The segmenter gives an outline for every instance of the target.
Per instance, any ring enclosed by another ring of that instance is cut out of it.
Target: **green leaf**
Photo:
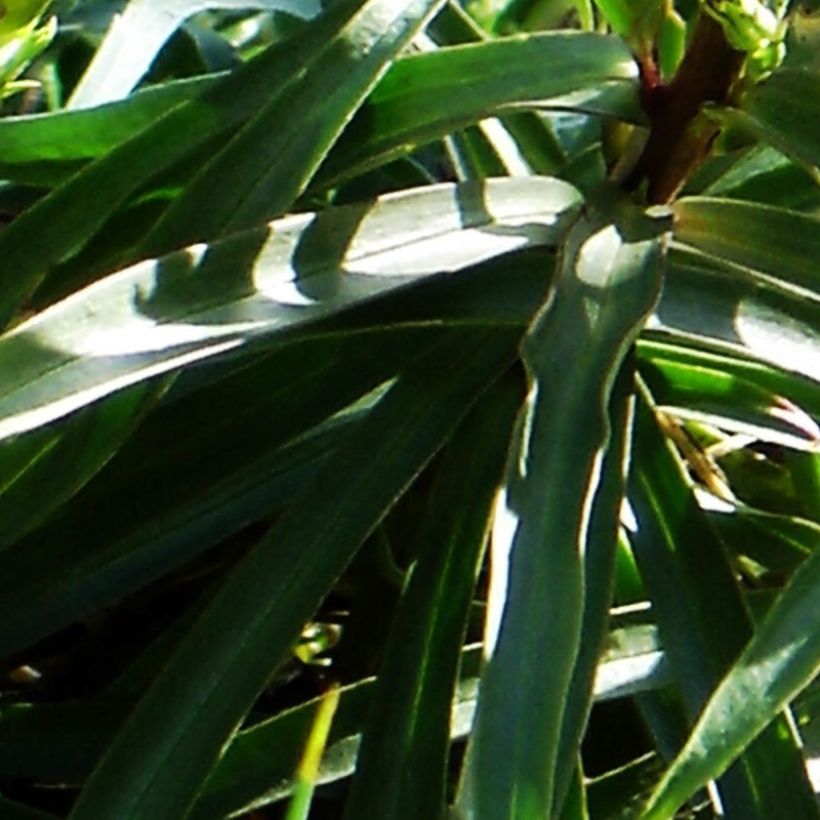
[[[337,137],[389,64],[411,41],[443,0],[366,0],[296,80],[270,99],[202,169],[188,184],[141,243],[138,255],[151,256],[200,240],[247,228],[290,209]]]
[[[266,538],[239,564],[202,613],[178,651],[142,699],[84,789],[70,819],[175,820],[187,811],[221,750],[278,664],[285,658],[303,626],[366,537],[413,478],[438,449],[474,400],[512,359],[516,333],[477,333],[448,338],[439,349],[405,374],[355,430],[276,523]]]
[[[820,545],[820,525],[797,517],[762,512],[739,504],[733,511],[709,512],[710,521],[722,539],[736,552],[748,557],[771,572],[792,574]]]
[[[784,68],[774,72],[765,82],[756,84],[743,98],[740,109],[716,109],[715,113],[720,118],[739,125],[773,146],[788,156],[805,165],[816,181],[820,183],[820,102],[815,92],[820,76],[816,71],[789,70]]]
[[[639,353],[642,363],[641,372],[660,406],[681,418],[704,421],[731,432],[742,433],[770,442],[798,449],[812,451],[820,431],[813,417],[820,415],[820,386],[807,380],[771,367],[744,360],[738,356],[721,355],[677,344],[643,340],[639,345]]]
[[[610,443],[607,409],[611,387],[625,355],[657,299],[660,283],[661,244],[657,238],[667,224],[631,215],[632,225],[612,223],[612,205],[604,202],[577,223],[568,237],[555,290],[532,325],[522,351],[531,384],[525,412],[519,418],[517,443],[508,466],[507,486],[498,503],[493,544],[493,571],[486,649],[489,659],[483,678],[478,711],[458,806],[464,818],[529,818],[550,816],[562,712],[579,647],[583,605],[583,563],[591,503],[598,488],[600,459]]]
[[[112,24],[94,58],[72,93],[67,107],[74,109],[100,105],[126,96],[137,84],[149,67],[164,43],[188,17],[206,9],[254,9],[281,10],[305,19],[313,18],[321,10],[318,0],[162,0],[131,0],[122,13],[115,16]]]
[[[83,162],[103,155],[150,125],[173,108],[198,96],[223,77],[209,75],[166,83],[146,88],[121,101],[89,109],[7,117],[0,119],[0,175],[7,179],[34,184],[55,184],[80,168]]]
[[[392,330],[317,339],[280,350],[219,381],[157,408],[96,480],[48,524],[0,556],[0,608],[8,614],[0,623],[0,657],[17,651],[132,592],[204,552],[243,527],[268,516],[294,494],[339,441],[345,427],[368,406],[351,410],[318,429],[312,428],[383,382],[438,341],[435,332]],[[341,367],[339,362],[356,361],[356,367]],[[122,514],[123,499],[127,499],[128,516]],[[42,566],[51,568],[44,578]]]
[[[707,702],[688,741],[668,770],[650,799],[642,815],[647,820],[665,820],[693,793],[708,781],[721,775],[737,756],[779,715],[789,702],[815,678],[820,668],[820,609],[817,604],[820,587],[820,551],[816,550],[783,591],[752,639]],[[808,803],[802,813],[787,815],[793,817],[817,817],[817,810]]]
[[[382,820],[428,820],[441,815],[444,807],[450,716],[460,652],[475,580],[483,553],[492,502],[501,479],[508,441],[507,435],[522,400],[517,380],[508,380],[486,395],[461,426],[446,450],[418,538],[419,554],[393,624],[365,729],[355,777],[345,808],[347,818]]]
[[[104,405],[89,408],[73,417],[64,426],[41,428],[32,435],[8,439],[0,443],[0,518],[4,523],[0,539],[1,550],[41,524],[84,485],[109,459],[141,420],[162,389],[148,382],[121,393]]]
[[[751,269],[765,275],[768,281],[777,286],[798,288],[816,295],[820,279],[817,270],[816,260],[820,254],[820,219],[794,211],[757,204],[725,199],[686,197],[675,203],[675,240],[712,257]]]
[[[33,292],[53,266],[78,252],[141,187],[176,164],[194,157],[201,163],[200,151],[214,144],[216,137],[229,138],[238,127],[299,78],[337,40],[362,0],[346,0],[283,43],[275,43],[256,58],[244,64],[196,98],[176,106],[156,122],[87,167],[15,219],[0,234],[0,255],[6,263],[3,272],[14,271],[0,278],[0,324],[5,327],[22,301]],[[299,62],[294,62],[293,53],[299,54]]]
[[[555,798],[556,807],[563,805],[573,780],[577,780],[578,756],[591,705],[596,673],[607,633],[613,589],[613,577],[621,508],[625,488],[628,439],[631,419],[628,401],[635,383],[632,357],[621,368],[609,399],[608,420],[610,426],[609,443],[601,463],[599,484],[593,501],[589,519],[589,528],[583,560],[584,602],[581,629],[583,640],[579,646],[565,703],[557,759]],[[583,792],[582,783],[575,782],[576,801]]]
[[[248,343],[332,314],[432,275],[450,272],[520,247],[556,244],[578,207],[579,194],[566,183],[548,179],[508,179],[460,185],[435,186],[384,197],[375,203],[289,217],[208,246],[198,246],[137,265],[106,278],[50,308],[0,338],[0,368],[5,373],[0,395],[0,439],[40,426],[125,387],[214,356],[238,353]]]
[[[820,188],[803,167],[768,145],[758,144],[732,155],[719,156],[702,166],[707,185],[698,187],[698,177],[694,176],[684,192],[688,194],[700,194],[713,197],[728,197],[809,212],[815,209],[820,202]]]
[[[693,348],[778,369],[783,372],[820,382],[820,306],[812,299],[807,299],[804,290],[768,287],[768,282],[753,274],[737,275],[737,270],[699,253],[684,252],[681,247],[673,245],[670,251],[663,294],[647,335],[653,341],[673,341],[677,345]]]
[[[696,502],[684,476],[683,467],[658,428],[644,392],[639,394],[629,492],[633,521],[629,523],[630,537],[647,587],[673,675],[692,721],[751,635],[752,624],[725,551]],[[718,788],[726,815],[765,820],[773,816],[814,817],[808,810],[815,803],[805,776],[801,754],[782,719],[761,737],[742,760],[719,781]]]
[[[554,32],[519,36],[444,48],[427,53],[408,56],[394,64],[368,99],[318,173],[314,185],[322,188],[392,158],[412,147],[434,139],[460,127],[515,108],[536,107],[588,111],[640,123],[643,118],[638,97],[637,68],[628,50],[618,38],[582,32]]]
[[[5,820],[56,820],[55,815],[34,809],[28,806],[0,797],[0,811]]]

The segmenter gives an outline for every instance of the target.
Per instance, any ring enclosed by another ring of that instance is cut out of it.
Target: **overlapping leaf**
[[[617,38],[579,32],[556,32],[453,47],[407,58],[396,63],[375,90],[319,173],[316,185],[326,185],[390,158],[411,145],[417,145],[487,116],[514,107],[548,107],[605,114],[633,122],[642,120],[637,83],[637,68],[629,51]]]
[[[665,223],[639,220],[629,228],[612,222],[611,204],[579,221],[568,238],[555,291],[530,329],[523,352],[531,380],[526,412],[520,417],[504,495],[499,500],[493,544],[493,577],[486,649],[489,655],[458,810],[469,819],[550,817],[563,708],[578,653],[583,608],[583,563],[592,499],[598,487],[600,460],[607,448],[610,429],[607,414],[609,392],[623,359],[657,298],[660,282],[661,236]],[[617,481],[601,485],[617,492]]]
[[[89,780],[71,815],[72,820],[118,817],[124,820],[174,820],[187,811],[223,746],[235,729],[334,581],[396,499],[447,438],[467,409],[514,357],[517,332],[481,332],[450,335],[437,350],[404,373],[376,408],[357,426],[259,544],[230,575],[143,698]]]
[[[757,85],[744,97],[740,109],[724,109],[719,111],[718,116],[746,128],[756,136],[805,165],[817,182],[820,182],[820,105],[816,91],[820,76],[816,71],[792,70],[785,68],[776,72],[764,82]]]
[[[511,250],[536,245],[555,245],[578,206],[579,194],[567,184],[548,179],[510,180],[455,186],[445,185],[387,197],[372,206],[352,206],[318,215],[306,214],[287,218],[208,246],[201,245],[158,259],[147,261],[104,279],[0,337],[0,356],[4,377],[0,399],[0,438],[37,427],[136,382],[239,348],[254,339],[283,331],[363,302],[433,274],[452,271]]]
[[[175,0],[160,2],[156,0],[131,0],[121,15],[115,15],[110,28],[90,65],[74,90],[68,104],[71,109],[100,105],[126,96],[136,85],[150,66],[163,44],[186,19],[205,9],[251,9],[280,10],[305,19],[316,16],[320,10],[319,0]]]
[[[246,227],[287,210],[316,166],[371,86],[436,8],[438,0],[345,0],[283,44],[276,44],[199,97],[173,109],[159,121],[90,166],[18,218],[0,236],[0,251],[16,275],[6,276],[0,294],[0,319],[5,324],[23,299],[34,290],[52,266],[81,248],[138,187],[178,161],[191,158],[216,135],[228,134],[228,145],[196,178],[200,187],[186,188],[186,196],[139,251],[120,249],[120,260],[159,254],[198,240],[216,238],[200,223],[207,216],[207,225],[220,229]],[[223,195],[213,200],[215,179],[227,187]],[[270,129],[278,125],[280,137],[271,144]],[[305,123],[289,108],[297,103]],[[338,84],[338,75],[349,75],[349,82]],[[292,48],[301,56],[299,61],[292,60]],[[244,122],[244,126],[234,136],[233,127]],[[49,242],[41,241],[47,231]]]
[[[501,431],[509,431],[520,403],[519,385],[511,378],[489,393],[465,421],[447,449],[419,537],[420,552],[392,628],[363,739],[356,774],[346,806],[346,817],[357,820],[427,820],[440,815],[445,807],[446,777],[450,713],[457,676],[460,651],[475,581],[487,535],[492,502],[501,478],[508,441]]]
[[[638,405],[629,497],[633,518],[630,524],[630,535],[651,600],[671,668],[691,722],[752,634],[752,624],[728,557],[686,482],[680,462],[659,432],[643,391]],[[722,778],[719,785],[722,803],[728,815],[758,818],[777,816],[812,817],[813,800],[797,745],[781,720],[760,738],[743,759]]]

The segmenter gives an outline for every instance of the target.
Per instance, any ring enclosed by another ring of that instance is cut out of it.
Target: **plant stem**
[[[719,24],[707,15],[700,15],[690,45],[676,75],[667,86],[658,81],[656,72],[649,72],[643,66],[644,102],[650,122],[650,134],[641,157],[627,183],[629,187],[636,187],[644,179],[648,181],[647,201],[654,204],[668,202],[675,196],[691,173],[706,156],[719,129],[699,113],[706,102],[726,103],[742,68],[746,54],[735,50],[729,45]]]

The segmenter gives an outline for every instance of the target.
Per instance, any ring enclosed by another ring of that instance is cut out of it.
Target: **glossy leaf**
[[[755,86],[742,100],[741,109],[726,109],[718,114],[731,122],[736,122],[784,153],[803,163],[813,175],[816,181],[820,182],[820,124],[820,104],[815,92],[820,76],[816,71],[791,70],[784,68],[775,72],[766,81]]]
[[[53,266],[78,251],[140,187],[170,167],[200,150],[218,135],[227,133],[252,116],[272,95],[286,87],[340,35],[356,0],[339,5],[285,45],[274,44],[256,58],[243,65],[198,97],[173,108],[156,122],[87,167],[15,219],[0,235],[0,255],[8,264],[0,274],[13,269],[14,275],[0,275],[0,325],[5,326],[23,300],[34,291]],[[298,48],[303,64],[295,67],[289,47]]]
[[[175,820],[189,808],[224,744],[231,735],[340,572],[406,486],[442,444],[467,408],[512,359],[516,334],[481,333],[450,340],[405,375],[363,421],[278,520],[268,535],[230,575],[128,720],[102,762],[89,779],[71,815],[72,820],[118,817],[127,820]],[[184,768],[176,750],[185,747]]]
[[[207,76],[170,82],[140,90],[124,100],[88,109],[6,117],[0,120],[0,173],[6,178],[34,184],[54,184],[80,168],[83,163],[102,155],[129,139],[175,107],[198,96],[217,82],[220,77]]]
[[[271,94],[265,104],[228,142],[224,148],[207,161],[140,244],[138,252],[141,256],[155,255],[197,241],[248,228],[288,210],[357,108],[394,58],[409,44],[443,0],[366,0],[317,55],[312,65],[278,94]]]
[[[675,204],[675,239],[706,254],[765,274],[776,285],[786,287],[791,286],[816,293],[819,279],[815,262],[820,252],[820,219],[784,209],[723,199],[685,198]]]
[[[68,103],[69,108],[80,108],[100,105],[126,96],[136,85],[150,66],[163,44],[188,17],[206,9],[252,9],[281,10],[308,20],[320,12],[318,0],[169,0],[160,3],[155,0],[130,0],[122,14],[116,15],[92,62],[76,87]]]
[[[583,557],[583,610],[581,626],[582,641],[576,656],[563,714],[557,761],[555,796],[556,807],[571,801],[574,787],[576,803],[583,794],[581,783],[577,782],[578,756],[591,705],[596,672],[607,634],[613,594],[613,578],[621,508],[625,488],[628,438],[631,421],[629,399],[635,382],[632,356],[621,368],[611,394],[607,411],[610,429],[608,446],[601,462],[599,482],[590,513],[588,534]]]
[[[436,334],[363,334],[339,339],[329,338],[284,349],[216,383],[157,409],[104,472],[70,505],[45,526],[0,557],[0,606],[7,614],[0,625],[0,656],[17,651],[134,591],[211,548],[232,533],[266,517],[289,500],[338,442],[348,425],[367,405],[328,421],[324,427],[311,429],[393,376],[401,366],[437,343]],[[356,357],[357,368],[339,369],[338,358]],[[129,498],[127,517],[120,510],[121,498]],[[43,565],[52,568],[46,580],[41,573]]]
[[[681,345],[645,340],[638,345],[641,359],[645,364],[641,371],[660,407],[673,412],[677,417],[705,421],[730,432],[743,433],[766,441],[811,452],[820,433],[815,417],[820,414],[820,387],[806,379],[757,363]]]
[[[648,589],[673,676],[681,692],[689,718],[693,720],[752,634],[752,625],[725,550],[710,527],[687,484],[679,461],[658,429],[643,391],[638,404],[629,497],[633,519],[628,529]],[[812,817],[808,812],[814,800],[806,780],[800,753],[784,722],[779,720],[718,783],[722,804],[727,814],[762,819],[781,814],[798,817]]]
[[[461,426],[446,450],[419,535],[419,553],[391,630],[391,636],[380,671],[358,760],[357,771],[345,809],[347,818],[382,820],[425,820],[441,815],[444,808],[450,713],[458,671],[459,655],[474,585],[486,539],[493,498],[500,483],[508,440],[500,431],[510,430],[521,399],[516,380],[509,380],[488,394]]]
[[[642,816],[652,820],[668,817],[687,797],[709,780],[719,776],[763,729],[777,717],[786,705],[815,678],[820,668],[820,613],[817,602],[820,585],[820,552],[816,550],[784,590],[748,645],[709,699],[687,743],[671,766],[649,801]],[[806,813],[792,816],[814,816],[807,809]]]
[[[569,235],[555,292],[533,323],[522,351],[531,383],[525,412],[520,416],[504,494],[499,498],[493,542],[493,573],[485,650],[489,656],[458,807],[463,817],[481,818],[549,816],[553,800],[553,780],[565,699],[578,652],[583,605],[583,564],[591,503],[598,486],[600,459],[609,445],[608,401],[612,383],[625,355],[657,298],[660,281],[660,235],[667,223],[637,220],[629,229],[612,223],[607,209],[579,221]],[[578,367],[565,367],[570,357]]]
[[[510,179],[457,186],[437,186],[386,197],[373,205],[351,206],[317,215],[303,213],[207,246],[199,245],[159,259],[146,261],[94,284],[0,337],[0,362],[6,375],[0,398],[0,439],[37,427],[127,386],[218,355],[236,352],[250,342],[338,312],[434,274],[450,272],[520,247],[556,244],[578,206],[579,196],[572,186],[550,179],[514,180]]]
[[[650,326],[653,339],[666,340],[674,339],[675,343],[766,365],[816,381],[820,380],[819,334],[820,308],[813,300],[784,288],[773,289],[751,277],[732,275],[729,268],[698,254],[689,254],[674,246],[670,250],[668,267],[662,298]]]
[[[637,91],[637,68],[626,46],[616,38],[588,33],[556,32],[497,39],[486,43],[467,44],[407,57],[392,67],[353,121],[319,173],[315,185],[326,186],[346,176],[381,163],[412,146],[422,144],[455,129],[516,107],[539,107],[593,112],[638,122],[642,120]]]

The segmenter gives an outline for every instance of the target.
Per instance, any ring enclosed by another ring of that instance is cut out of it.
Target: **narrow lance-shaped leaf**
[[[578,800],[583,788],[578,771],[578,753],[591,706],[595,676],[607,631],[610,608],[612,604],[613,576],[620,516],[626,476],[627,442],[631,425],[630,398],[634,385],[634,356],[629,356],[620,369],[607,408],[610,433],[609,443],[602,460],[599,485],[593,501],[583,559],[584,604],[581,628],[583,638],[576,657],[563,715],[556,770],[555,807],[560,809],[571,783]]]
[[[638,95],[637,68],[629,51],[617,37],[577,32],[555,32],[525,35],[451,47],[404,58],[391,67],[343,135],[316,177],[315,185],[324,186],[382,162],[412,147],[506,110],[537,107],[577,110],[608,115],[634,122],[643,121]]]
[[[50,521],[0,555],[0,657],[19,651],[137,590],[201,554],[244,526],[263,520],[295,494],[339,440],[345,428],[367,405],[320,424],[384,382],[438,342],[437,332],[405,334],[398,331],[325,338],[283,349],[226,379],[156,408],[100,476]],[[128,515],[122,515],[123,499],[127,499]],[[43,577],[42,566],[50,567],[48,578]],[[355,360],[356,367],[340,364]]]
[[[361,0],[343,0],[302,31],[282,43],[275,43],[257,57],[242,65],[200,95],[169,110],[167,114],[91,164],[16,218],[0,234],[0,257],[3,261],[0,277],[0,327],[7,324],[21,303],[39,284],[53,266],[79,251],[138,189],[170,166],[196,154],[205,145],[220,135],[228,134],[301,76],[341,35],[349,18],[361,4]],[[292,53],[299,53],[299,61],[294,61]]]
[[[297,80],[272,97],[200,171],[167,210],[139,246],[138,256],[156,255],[193,242],[246,228],[289,210],[347,122],[395,57],[405,48],[443,0],[366,0]]]
[[[154,0],[130,0],[122,14],[116,14],[108,31],[88,68],[76,86],[68,103],[69,109],[96,106],[124,97],[134,88],[150,66],[163,44],[188,17],[206,9],[224,9],[247,10],[252,9],[281,10],[307,20],[320,12],[319,0],[169,0],[159,3]]]
[[[771,287],[754,275],[740,276],[718,260],[685,252],[682,247],[673,245],[670,249],[663,293],[655,315],[649,325],[647,336],[702,350],[775,367],[785,373],[798,374],[820,382],[820,303],[792,290]]]
[[[629,53],[616,38],[567,32],[557,35],[534,34],[499,40],[465,51],[447,47],[434,52],[402,56],[389,67],[320,170],[314,187],[326,186],[334,179],[347,178],[458,128],[503,112],[531,106],[598,113],[630,121],[641,121],[636,68]],[[190,139],[211,133],[215,125],[236,123],[230,112],[222,110],[214,121],[187,120],[195,115],[195,107],[182,104],[202,94],[201,102],[210,104],[220,83],[229,84],[239,99],[233,80],[221,75],[210,75],[148,87],[117,103],[94,108],[0,119],[0,174],[12,180],[41,184],[56,184],[87,161],[109,152],[176,106],[182,107],[167,124]],[[561,150],[548,141],[553,138],[542,127],[537,134],[530,127],[528,153],[539,156],[547,149],[552,157]],[[256,108],[243,108],[246,118],[274,99],[281,85],[271,85],[266,97],[256,100]],[[285,84],[286,76],[283,70],[274,75],[278,84]],[[256,66],[248,65],[242,72],[258,74]],[[133,162],[136,156],[129,151],[123,162]],[[313,54],[305,53],[301,60],[308,65]],[[505,72],[496,71],[499,61],[505,65]],[[151,133],[167,133],[164,125]],[[175,148],[187,149],[183,140]],[[192,151],[200,142],[189,142]],[[200,108],[200,119],[208,110]],[[109,175],[118,169],[108,166]],[[304,96],[306,86],[298,85]],[[252,84],[252,76],[243,85]]]
[[[350,820],[427,820],[440,816],[444,808],[451,705],[457,678],[460,652],[475,581],[487,533],[491,504],[502,475],[510,430],[521,400],[519,380],[508,378],[488,393],[461,425],[445,453],[418,538],[420,548],[412,574],[393,624],[358,759],[357,771],[345,809]]]
[[[198,246],[118,272],[66,299],[0,337],[0,368],[5,376],[0,391],[0,439],[40,426],[127,386],[195,362],[236,351],[248,342],[295,328],[306,321],[327,316],[432,275],[451,272],[514,249],[558,243],[577,209],[581,195],[567,183],[546,179],[506,179],[459,185],[435,186],[387,196],[375,203],[289,217],[209,246]]]
[[[0,118],[0,172],[4,178],[31,183],[55,184],[80,167],[82,163],[98,157],[129,139],[176,106],[194,98],[222,79],[223,75],[209,75],[164,83],[137,92],[125,100],[79,111],[60,111]]]
[[[633,454],[629,480],[629,497],[632,514],[630,539],[646,584],[671,668],[692,724],[715,687],[728,670],[752,634],[752,624],[724,545],[720,542],[697,503],[679,458],[661,433],[652,412],[648,395],[643,388],[638,394]],[[784,720],[778,720],[717,783],[726,815],[765,820],[773,816],[804,817],[814,803],[799,751]]]
[[[816,181],[820,183],[820,100],[816,92],[820,77],[820,73],[815,66],[812,70],[795,70],[784,68],[775,72],[764,82],[758,84],[743,97],[740,108],[716,108],[714,112],[716,117],[741,126],[760,139],[764,140],[795,160],[804,164]]]
[[[667,221],[634,217],[631,226],[612,223],[613,205],[603,201],[575,226],[567,241],[555,290],[530,329],[523,350],[531,385],[525,410],[518,422],[519,441],[509,462],[506,490],[499,501],[493,543],[493,574],[486,650],[489,656],[458,806],[463,817],[492,820],[502,817],[518,820],[550,816],[562,713],[578,651],[583,607],[583,564],[591,503],[598,486],[600,460],[610,441],[607,408],[611,387],[624,357],[657,299],[660,284],[661,240]]]
[[[30,435],[0,442],[0,520],[4,521],[0,539],[0,550],[12,543],[42,523],[85,484],[112,456],[139,422],[163,388],[146,382],[121,393],[106,405],[89,408],[75,416],[62,427],[41,429]]]
[[[754,636],[708,701],[686,744],[661,781],[641,815],[646,820],[664,820],[672,815],[685,800],[708,781],[719,777],[756,736],[817,676],[820,664],[820,549],[814,544],[814,551],[781,594]]]
[[[774,286],[817,294],[820,278],[817,269],[817,260],[820,255],[820,219],[798,212],[756,203],[740,202],[735,200],[703,197],[685,197],[675,204],[675,240],[696,249],[705,255],[745,267],[764,275],[767,283]]]
[[[70,816],[72,820],[177,820],[186,813],[227,739],[233,733],[278,664],[284,660],[302,628],[369,533],[449,435],[469,406],[512,360],[517,333],[504,331],[449,336],[438,350],[403,375],[376,408],[355,429],[265,537],[227,579],[138,705],[88,782]]]

